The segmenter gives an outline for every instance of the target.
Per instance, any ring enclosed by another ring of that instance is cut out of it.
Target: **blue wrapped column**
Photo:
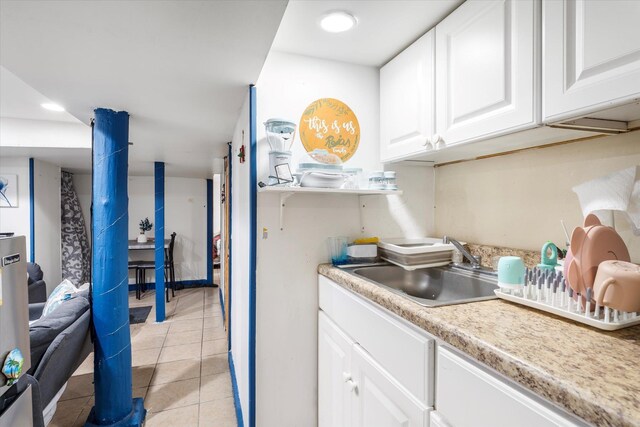
[[[164,225],[165,219],[165,166],[164,162],[155,162],[154,169],[155,193],[155,271],[156,322],[163,322],[165,319],[165,302],[164,298],[165,292],[165,281],[164,268],[165,258],[164,243],[165,229]]]
[[[127,112],[117,112],[107,109],[96,109],[93,133],[93,141],[92,254],[92,315],[95,334],[94,367],[95,404],[87,421],[86,426],[142,426],[146,413],[142,399],[132,399],[131,345],[129,323],[128,292],[128,131],[129,116]]]

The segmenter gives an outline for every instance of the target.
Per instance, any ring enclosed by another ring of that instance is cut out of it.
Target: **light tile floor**
[[[227,344],[219,298],[218,288],[189,288],[177,292],[175,297],[166,306],[166,321],[160,324],[155,323],[155,295],[153,291],[147,292],[139,302],[131,292],[129,299],[130,306],[153,306],[145,324],[131,325],[133,397],[144,397],[147,414],[146,426],[215,427],[237,426],[227,356]],[[94,402],[93,391],[93,354],[91,354],[72,376],[60,401],[50,427],[74,427],[83,425]]]

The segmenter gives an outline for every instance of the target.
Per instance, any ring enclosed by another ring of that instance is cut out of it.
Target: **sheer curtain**
[[[90,258],[91,254],[84,217],[82,212],[80,203],[72,181],[72,174],[68,172],[62,171],[61,194],[61,200],[62,230],[61,234],[62,240],[61,247],[62,257],[62,268],[63,278],[68,279],[76,285],[79,286],[90,280]]]

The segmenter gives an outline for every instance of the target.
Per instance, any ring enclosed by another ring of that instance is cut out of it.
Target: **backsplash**
[[[522,258],[526,266],[527,267],[531,268],[540,263],[540,251],[533,251],[502,247],[482,245],[471,243],[464,245],[468,248],[472,255],[482,257],[481,261],[482,267],[493,268],[493,263],[492,259],[495,257],[506,256],[517,256]]]
[[[566,239],[559,220],[564,220],[570,234],[575,227],[583,225],[583,218],[577,195],[571,190],[574,186],[601,176],[640,164],[640,130],[629,133],[531,150],[491,158],[476,160],[436,167],[435,226],[437,235],[447,235],[459,240],[497,247],[513,247],[538,252],[545,242],[551,241],[564,249]],[[615,227],[628,247],[633,262],[640,263],[640,237],[634,236],[628,222],[620,215],[616,215]]]

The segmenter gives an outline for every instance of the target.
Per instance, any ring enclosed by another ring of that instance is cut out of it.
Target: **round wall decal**
[[[338,156],[344,162],[351,158],[356,151],[360,141],[360,128],[356,115],[346,104],[339,100],[331,98],[323,98],[312,102],[305,110],[300,120],[298,129],[301,141],[308,153],[316,149],[323,149]]]

